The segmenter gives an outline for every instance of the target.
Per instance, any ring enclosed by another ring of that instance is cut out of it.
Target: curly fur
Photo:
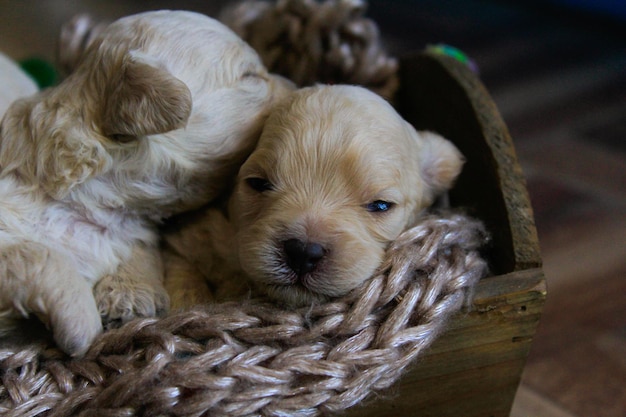
[[[202,205],[220,194],[254,145],[271,105],[287,91],[283,80],[268,74],[254,51],[223,25],[205,16],[189,12],[158,11],[123,18],[104,29],[88,46],[72,74],[60,85],[14,103],[7,111],[0,129],[0,312],[5,319],[35,314],[50,325],[59,347],[73,355],[81,355],[102,329],[101,315],[105,325],[139,316],[155,315],[166,310],[169,302],[163,286],[155,225],[167,216]]]

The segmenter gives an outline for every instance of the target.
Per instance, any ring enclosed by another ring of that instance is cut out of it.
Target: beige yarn
[[[390,100],[398,87],[397,60],[385,52],[377,25],[372,20],[365,17],[366,2],[362,0],[328,0],[321,2],[313,0],[280,0],[273,2],[251,0],[243,2],[236,6],[225,10],[218,18],[250,44],[259,54],[269,71],[288,77],[300,87],[317,83],[344,83],[364,86]]]
[[[417,226],[405,232],[389,249],[381,273],[342,299],[291,312],[261,301],[218,304],[172,315],[162,319],[139,319],[101,335],[83,359],[69,359],[52,347],[38,344],[25,347],[0,349],[0,415],[7,416],[310,416],[340,411],[359,403],[371,393],[391,386],[411,362],[426,349],[444,328],[446,321],[463,307],[475,283],[486,273],[486,264],[477,253],[487,237],[481,223],[460,214],[429,215]]]

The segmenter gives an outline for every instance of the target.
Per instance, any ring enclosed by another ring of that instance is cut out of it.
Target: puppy
[[[167,216],[198,207],[222,192],[254,145],[274,100],[284,93],[283,81],[268,74],[254,51],[218,21],[192,12],[156,11],[123,18],[105,28],[87,47],[72,74],[58,86],[16,102],[8,109],[0,127],[0,318],[0,329],[9,325],[6,319],[36,315],[50,326],[58,346],[71,355],[82,355],[104,325],[165,312],[169,302],[162,283],[163,274],[156,225]]]
[[[384,99],[363,88],[354,86],[317,86],[299,90],[275,108],[267,120],[257,147],[241,168],[225,216],[216,209],[203,214],[201,227],[175,237],[179,252],[194,257],[196,265],[213,255],[212,265],[218,260],[252,281],[254,289],[287,306],[301,306],[344,295],[361,284],[379,268],[387,247],[403,231],[415,224],[423,210],[432,204],[436,196],[452,186],[463,165],[463,157],[451,143],[435,133],[415,131]],[[214,273],[204,271],[209,279],[215,279]],[[199,252],[201,247],[207,248],[204,253]]]

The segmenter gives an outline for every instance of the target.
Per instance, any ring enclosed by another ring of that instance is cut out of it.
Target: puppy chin
[[[327,280],[325,275],[318,270],[300,277],[287,266],[278,250],[273,250],[271,255],[265,254],[248,259],[256,259],[258,262],[242,262],[242,268],[258,290],[273,301],[292,308],[324,302],[333,296],[344,295],[339,291],[322,283]]]
[[[299,277],[293,272],[288,273],[284,275],[265,276],[265,278],[257,276],[255,282],[259,291],[275,302],[280,303],[288,307],[294,308],[323,303],[331,299],[343,296],[349,292],[353,287],[348,287],[344,286],[340,288],[331,281],[342,278],[318,271]],[[358,287],[365,279],[357,282],[353,280],[351,282],[354,287]]]
[[[382,260],[383,250],[374,250],[373,246],[358,245],[351,239],[346,239],[347,246],[338,245],[334,246],[332,254],[321,261],[314,271],[299,276],[287,265],[284,254],[277,243],[263,240],[245,245],[240,253],[241,266],[258,290],[273,301],[291,308],[301,307],[325,302],[329,300],[343,296],[359,286],[375,273],[376,269]],[[361,257],[357,254],[367,254]]]
[[[320,304],[328,301],[331,297],[320,293],[314,292],[299,283],[296,283],[284,285],[268,284],[257,282],[257,287],[262,293],[275,302],[276,302],[291,308],[296,308],[316,304]]]

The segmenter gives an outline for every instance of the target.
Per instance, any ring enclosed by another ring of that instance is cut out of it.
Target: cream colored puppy
[[[273,101],[284,93],[282,82],[269,75],[252,49],[219,22],[192,12],[158,11],[123,18],[107,27],[87,48],[73,73],[59,86],[16,102],[8,109],[0,128],[0,316],[4,327],[7,318],[37,315],[52,328],[54,338],[62,349],[73,355],[82,355],[102,328],[101,315],[104,324],[157,314],[168,309],[168,298],[162,283],[163,276],[156,225],[164,217],[203,205],[222,191],[253,147]]]
[[[203,244],[198,238],[204,236],[206,250],[235,270],[239,268],[261,291],[273,299],[291,306],[299,306],[343,295],[360,285],[380,267],[386,247],[402,232],[414,224],[424,209],[432,204],[438,194],[450,188],[462,168],[463,157],[451,143],[435,133],[416,131],[382,98],[363,88],[351,86],[318,86],[299,90],[274,109],[267,121],[257,147],[240,169],[236,186],[229,202],[227,216],[221,216],[216,209],[203,214],[203,226],[177,240],[180,249],[193,256]],[[211,258],[206,254],[195,254],[198,260]],[[210,280],[215,276],[207,271]]]

